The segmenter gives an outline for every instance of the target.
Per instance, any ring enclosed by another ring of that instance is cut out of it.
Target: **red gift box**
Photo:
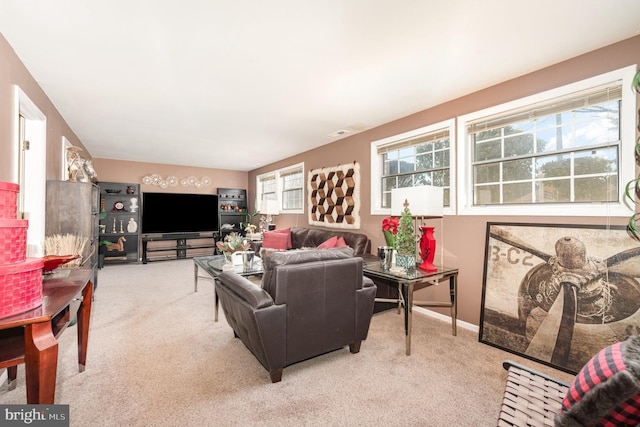
[[[44,262],[42,258],[27,258],[24,262],[8,265],[0,266],[0,318],[3,318],[23,313],[38,307],[42,304],[42,289],[43,285],[42,280],[42,270]]]
[[[6,182],[0,182],[0,218],[4,218],[15,219],[17,215],[17,198],[19,190],[19,185],[14,183]]]
[[[8,219],[0,219],[0,265],[18,263],[24,262],[26,258],[26,244],[28,220]]]

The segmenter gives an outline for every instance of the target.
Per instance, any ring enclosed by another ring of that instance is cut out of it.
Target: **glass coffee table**
[[[410,355],[411,351],[412,309],[413,306],[429,307],[448,307],[451,309],[452,329],[452,335],[457,335],[456,326],[457,304],[456,297],[458,268],[438,267],[437,272],[426,272],[416,268],[409,271],[395,272],[382,269],[379,261],[365,263],[363,270],[364,275],[372,279],[379,278],[386,284],[393,283],[397,284],[398,288],[399,296],[398,300],[381,299],[376,299],[377,301],[392,302],[398,302],[398,311],[402,305],[404,308],[404,313],[406,344],[406,355]],[[427,287],[440,284],[438,283],[449,278],[450,294],[450,301],[446,302],[428,301],[415,301],[413,298],[414,291]]]
[[[259,257],[254,257],[251,269],[245,270],[242,265],[237,265],[235,266],[227,263],[223,255],[215,255],[211,256],[194,257],[194,291],[197,292],[197,282],[199,269],[203,270],[208,274],[209,278],[214,279],[224,271],[232,271],[242,276],[249,276],[260,275],[263,273],[262,262]]]
[[[263,274],[262,260],[258,257],[254,257],[251,269],[244,269],[243,265],[231,265],[226,262],[224,255],[215,255],[213,256],[194,257],[194,291],[197,292],[198,271],[201,269],[205,271],[210,279],[213,279],[214,283],[214,294],[215,298],[214,313],[214,321],[218,322],[218,297],[215,291],[215,278],[223,272],[226,271],[232,271],[242,276],[259,276]],[[208,276],[200,276],[204,277]]]

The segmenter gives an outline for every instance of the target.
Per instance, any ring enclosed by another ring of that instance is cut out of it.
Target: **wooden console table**
[[[86,358],[93,290],[91,279],[91,269],[60,269],[43,280],[43,304],[39,307],[24,313],[0,319],[0,368],[7,368],[9,379],[9,389],[15,388],[18,364],[25,363],[27,398],[27,404],[53,404],[54,400],[57,368],[58,350],[57,337],[62,333],[77,314],[79,372],[84,371]]]

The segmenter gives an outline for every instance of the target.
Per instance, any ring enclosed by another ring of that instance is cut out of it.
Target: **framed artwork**
[[[353,229],[360,229],[360,171],[359,162],[310,170],[308,174],[308,220],[310,225],[320,226],[332,228]]]
[[[640,243],[629,235],[625,226],[560,225],[504,223],[488,223],[487,227],[479,341],[570,373],[577,373],[592,356],[603,348],[640,332]]]

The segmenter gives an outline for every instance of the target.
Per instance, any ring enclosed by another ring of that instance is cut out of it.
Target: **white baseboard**
[[[424,308],[425,307],[414,306],[412,311],[431,317],[435,318],[439,320],[445,321],[451,323],[451,316],[444,315],[440,313]],[[457,319],[456,324],[457,326],[474,332],[479,334],[479,326],[468,323]]]

